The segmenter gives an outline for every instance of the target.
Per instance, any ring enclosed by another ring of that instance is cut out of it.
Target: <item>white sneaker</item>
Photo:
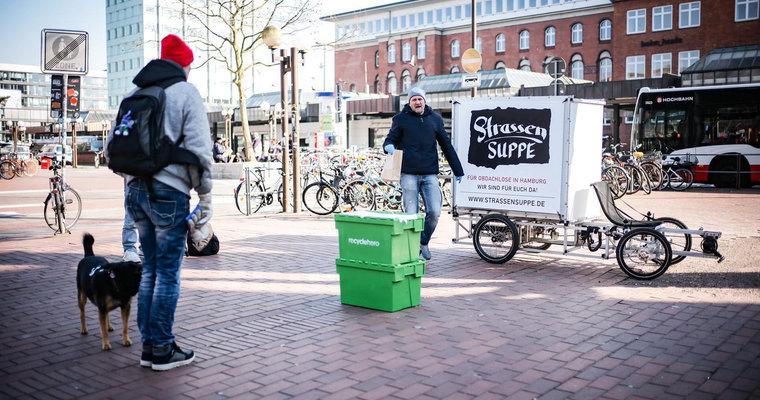
[[[428,247],[428,245],[420,245],[420,257],[426,260],[430,260],[432,257],[432,256]]]
[[[137,252],[131,251],[124,251],[123,261],[128,262],[141,262],[141,260]]]

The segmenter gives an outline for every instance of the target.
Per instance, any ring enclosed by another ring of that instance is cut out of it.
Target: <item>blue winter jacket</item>
[[[400,113],[394,116],[389,133],[383,144],[383,148],[388,144],[393,144],[396,149],[403,150],[402,173],[420,175],[439,174],[437,142],[440,146],[446,159],[451,167],[455,176],[463,176],[464,172],[458,157],[445,130],[443,120],[440,114],[434,112],[430,106],[426,105],[422,115],[414,112],[407,103]]]

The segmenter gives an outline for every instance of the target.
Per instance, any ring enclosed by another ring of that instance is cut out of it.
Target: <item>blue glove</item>
[[[461,183],[462,179],[462,176],[456,176],[455,178],[457,183]]]
[[[392,155],[395,149],[394,145],[389,143],[390,144],[385,145],[383,149],[384,149],[385,152]]]

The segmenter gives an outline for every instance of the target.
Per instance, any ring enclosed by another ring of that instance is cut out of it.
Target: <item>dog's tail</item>
[[[83,240],[84,254],[86,257],[89,256],[94,256],[93,246],[94,242],[94,238],[91,234],[87,233],[86,232],[83,236]]]

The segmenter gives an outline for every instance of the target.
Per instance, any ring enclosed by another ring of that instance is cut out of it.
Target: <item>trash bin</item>
[[[49,158],[45,157],[41,157],[41,163],[40,167],[43,169],[49,169],[50,165],[51,165],[51,161]]]
[[[425,260],[419,259],[411,262],[393,265],[370,263],[340,258],[335,259],[340,280],[341,303],[350,305],[391,312],[420,305],[421,293],[421,278],[424,274]]]
[[[382,212],[374,211],[358,211],[335,215],[336,228],[339,232],[339,248],[340,258],[359,261],[392,265],[414,261],[419,258],[420,234],[424,227],[424,214]]]

